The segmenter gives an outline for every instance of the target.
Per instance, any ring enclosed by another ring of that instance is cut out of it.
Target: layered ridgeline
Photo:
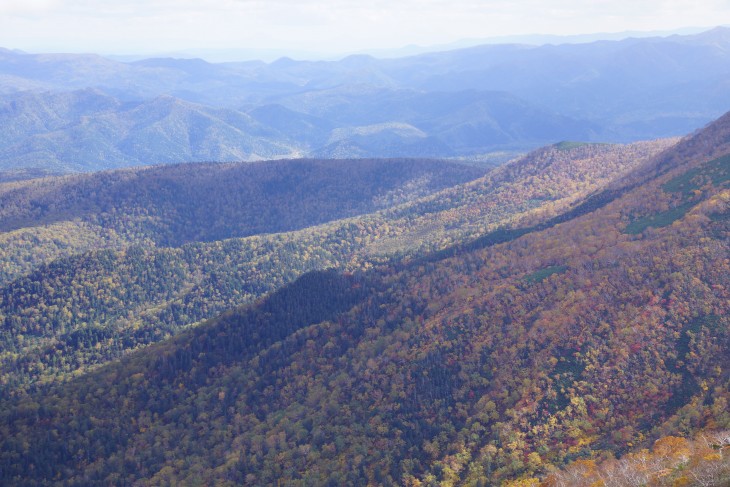
[[[339,219],[368,213],[411,200],[480,177],[486,171],[442,161],[405,159],[401,160],[316,160],[272,161],[250,164],[186,164],[40,179],[0,184],[0,238],[3,244],[0,282],[5,282],[57,257],[74,255],[93,248],[115,248],[132,244],[151,246],[177,247],[188,242],[207,242],[230,238],[295,230]]]
[[[25,92],[0,98],[0,123],[5,129],[0,136],[0,169],[12,175],[16,169],[35,168],[54,173],[64,173],[156,164],[204,161],[250,161],[300,155],[298,149],[281,133],[258,122],[246,114],[237,110],[208,107],[167,96],[160,96],[151,100],[126,102],[92,88],[73,92]]]
[[[433,253],[422,251],[398,260],[361,266],[346,274],[334,270],[309,273],[252,305],[239,308],[71,381],[5,400],[0,408],[2,481],[9,484],[105,484],[331,485],[400,484],[484,485],[545,476],[557,465],[579,458],[622,454],[662,436],[730,427],[729,238],[730,120],[730,115],[658,156],[622,167],[610,177],[609,157],[590,168],[607,174],[599,185],[589,175],[591,158],[568,158],[557,146],[492,173],[486,178],[403,207],[421,209],[421,217],[399,208],[341,224],[353,229],[388,215],[403,215],[403,222],[442,221],[441,230],[424,224],[419,234],[436,247],[459,221],[484,221],[460,246]],[[529,205],[490,221],[489,196],[510,185],[524,192],[514,200]],[[548,198],[526,203],[525,194],[538,194]],[[722,461],[722,454],[703,456],[705,462]],[[573,167],[556,173],[551,177],[551,166]],[[363,249],[378,249],[380,237]],[[493,185],[490,192],[468,190]],[[570,149],[600,151],[595,146]],[[454,201],[472,201],[460,208]]]
[[[557,45],[488,45],[393,59],[380,59],[359,55],[332,62],[283,59],[274,62],[208,63],[199,59],[147,59],[128,64],[93,55],[32,54],[0,49],[0,178],[19,177],[30,171],[72,172],[174,162],[240,160],[295,156],[318,157],[480,157],[495,151],[526,151],[561,139],[624,142],[686,134],[721,115],[730,104],[730,28],[719,28],[696,35]]]
[[[20,177],[25,171],[41,170],[53,173],[79,172],[154,164],[209,161],[254,161],[266,159],[309,156],[320,158],[385,157],[451,157],[540,146],[561,139],[591,140],[596,135],[593,124],[563,116],[503,92],[425,93],[413,90],[360,89],[339,88],[316,94],[315,107],[294,109],[271,103],[244,109],[236,106],[212,107],[165,95],[142,101],[125,101],[95,89],[59,93],[49,92],[26,92],[0,97],[0,123],[5,129],[0,136],[0,178]]]
[[[248,164],[191,164],[42,179],[0,185],[0,249],[0,312],[3,363],[27,360],[25,352],[43,342],[54,352],[44,358],[47,367],[33,363],[31,376],[61,368],[68,371],[87,363],[90,357],[76,354],[81,349],[101,347],[107,356],[165,336],[170,327],[157,327],[155,318],[147,319],[148,329],[137,330],[145,314],[161,306],[165,313],[189,295],[199,295],[183,307],[195,310],[191,319],[176,312],[163,321],[178,327],[221,310],[219,301],[246,302],[289,281],[305,270],[332,265],[327,256],[319,253],[296,260],[300,253],[319,246],[320,231],[303,237],[276,234],[370,212],[412,200],[482,175],[485,171],[440,161],[414,160],[305,161],[299,160]],[[327,238],[340,260],[348,245],[336,234]],[[121,320],[130,333],[133,327],[137,338],[120,338],[116,322]],[[3,366],[2,383],[7,386],[9,370]],[[244,240],[219,240],[255,235],[263,236]],[[37,350],[41,357],[50,350]],[[223,296],[211,299],[211,292]]]
[[[331,268],[354,271],[403,258],[419,258],[426,252],[479,244],[485,233],[501,228],[540,226],[674,142],[668,140],[624,146],[563,144],[542,149],[470,182],[428,195],[436,189],[475,176],[474,168],[424,161],[294,161],[253,165],[186,165],[15,183],[4,186],[5,226],[3,260],[6,269],[0,293],[2,344],[0,387],[8,395],[82,372],[140,346],[164,339],[185,327],[273,291],[307,271]],[[304,228],[320,222],[369,210],[384,210]],[[255,234],[247,238],[212,239]],[[24,226],[46,221],[45,226]],[[302,228],[292,232],[272,232]]]

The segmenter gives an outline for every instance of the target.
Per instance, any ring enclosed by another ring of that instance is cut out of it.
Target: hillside
[[[5,282],[0,289],[0,318],[3,324],[0,387],[7,392],[32,388],[79,373],[140,346],[162,340],[193,324],[230,308],[250,302],[311,270],[333,268],[355,271],[404,257],[417,258],[426,252],[445,249],[456,244],[471,245],[483,235],[499,228],[545,223],[675,141],[658,141],[625,145],[563,145],[544,148],[473,181],[427,195],[441,185],[467,177],[475,169],[425,161],[294,161],[245,166],[180,166],[60,178],[9,185],[6,195],[6,220],[12,229],[26,221],[49,221],[46,226],[14,229],[4,235]],[[348,216],[353,207],[384,210],[284,233],[266,234],[271,231],[313,225],[325,217]],[[236,231],[262,234],[244,238],[205,242],[223,228],[227,233],[219,237],[233,237]],[[204,242],[191,242],[177,249],[161,246],[193,234]],[[219,206],[223,219],[212,221],[206,208]]]
[[[145,220],[146,226],[134,229],[159,245],[176,246],[192,241],[207,241],[292,230],[381,209],[388,205],[383,199],[396,192],[402,192],[390,204],[408,201],[480,177],[485,170],[445,161],[416,159],[342,160],[312,160],[298,159],[245,164],[183,164],[44,179],[0,185],[0,231],[7,232],[23,228],[79,219],[91,223],[98,223],[123,234],[129,219]]]
[[[441,161],[408,159],[404,160],[319,161],[315,160],[282,161],[246,164],[184,164],[173,166],[145,168],[0,184],[0,239],[3,243],[0,282],[6,282],[58,257],[69,256],[93,249],[115,249],[130,245],[179,246],[187,242],[204,242],[300,229],[329,221],[368,213],[429,194],[483,175],[483,170]]]
[[[252,305],[236,309],[76,379],[5,400],[0,406],[0,474],[4,483],[29,485],[109,483],[255,485],[429,484],[472,485],[545,475],[561,464],[579,458],[622,454],[662,436],[729,428],[730,371],[728,220],[730,193],[730,119],[730,114],[653,158],[629,157],[637,148],[624,149],[624,164],[608,165],[612,147],[559,145],[495,170],[482,179],[381,213],[413,222],[427,245],[397,261],[377,259],[343,274],[333,270],[307,274]],[[514,209],[496,215],[490,201],[505,203],[504,195],[514,194]],[[392,244],[405,244],[409,230],[397,225]],[[364,229],[372,220],[363,216],[342,224]],[[373,234],[371,253],[383,236],[371,227],[360,238]],[[458,217],[475,225],[471,231],[460,229]],[[395,257],[409,246],[385,247]],[[585,157],[602,149],[608,157]],[[443,248],[450,238],[457,239],[455,247]],[[359,242],[340,233],[339,241]],[[220,281],[207,289],[226,289]],[[440,229],[424,224],[441,221]]]
[[[598,126],[563,116],[505,93],[475,92],[452,94],[347,87],[288,97],[276,104],[266,104],[243,110],[234,107],[216,108],[165,95],[142,101],[125,101],[95,89],[58,93],[23,92],[0,99],[0,125],[7,128],[0,136],[0,171],[37,170],[60,173],[79,172],[154,164],[213,161],[224,162],[307,156],[332,158],[375,157],[450,157],[467,154],[478,154],[491,150],[519,150],[568,138],[586,140],[595,138]]]
[[[0,170],[28,168],[57,172],[76,172],[165,163],[213,161],[251,161],[296,155],[299,149],[287,141],[284,135],[259,123],[244,113],[234,110],[207,107],[167,96],[160,96],[144,102],[125,102],[96,90],[87,89],[78,91],[59,93],[23,93],[0,100],[0,125],[6,128],[0,138],[3,145],[0,155]]]
[[[566,139],[593,141],[602,135],[600,125],[581,118],[562,116],[558,110],[548,110],[537,102],[528,102],[505,91],[488,91],[478,88],[456,92],[439,92],[405,89],[374,88],[367,85],[348,85],[288,96],[279,100],[280,104],[292,111],[312,115],[335,124],[338,128],[330,133],[328,144],[347,142],[355,145],[366,154],[382,157],[391,154],[400,156],[399,152],[412,153],[419,150],[442,157],[469,154],[478,154],[496,150],[533,148]],[[382,139],[384,132],[388,133],[390,139]]]

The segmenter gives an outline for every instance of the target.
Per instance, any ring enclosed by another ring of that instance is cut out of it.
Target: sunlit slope
[[[332,268],[355,271],[402,258],[416,259],[428,252],[469,244],[496,230],[545,222],[670,144],[671,140],[620,146],[549,147],[470,183],[456,186],[430,196],[416,197],[448,178],[436,172],[422,174],[368,190],[354,188],[342,197],[336,183],[327,183],[319,193],[303,191],[316,177],[318,165],[335,166],[337,162],[279,164],[293,175],[302,173],[292,168],[302,165],[312,171],[309,178],[270,203],[274,212],[290,208],[302,218],[270,219],[256,210],[263,203],[235,193],[234,183],[209,196],[209,178],[192,178],[170,190],[169,168],[151,169],[152,179],[144,173],[109,173],[112,183],[89,199],[79,182],[96,182],[95,176],[38,182],[41,195],[23,206],[44,208],[48,218],[66,215],[72,209],[81,209],[81,229],[96,224],[117,236],[133,235],[143,242],[176,237],[174,229],[207,235],[219,229],[230,232],[263,218],[271,227],[317,221],[323,208],[336,212],[347,211],[348,200],[391,209],[290,232],[205,243],[191,243],[178,248],[157,247],[152,244],[92,251],[51,261],[22,276],[11,279],[0,289],[0,314],[3,320],[2,384],[6,390],[20,390],[77,373],[120,356],[131,349],[164,339],[189,325],[236,306],[250,302],[311,270]],[[230,208],[221,208],[221,213],[231,215],[230,229],[206,218],[198,218],[184,211],[199,194],[200,205],[210,205],[234,195]],[[363,162],[361,185],[369,182],[365,174],[379,174],[381,162]],[[16,258],[36,246],[7,248],[8,263],[18,266]],[[109,210],[94,214],[94,209],[109,203],[110,195],[125,195]],[[21,236],[43,239],[44,233],[25,228]],[[178,171],[187,176],[193,166],[179,166]],[[377,181],[391,181],[395,174],[382,174]],[[71,232],[70,249],[81,236]],[[374,193],[368,198],[359,198],[358,191]],[[342,165],[343,170],[358,167],[354,162]],[[75,226],[77,220],[66,218],[64,225]],[[269,164],[260,169],[273,178]],[[198,170],[204,175],[212,170],[204,165]],[[60,222],[43,229],[59,229]],[[276,187],[264,179],[263,187]],[[133,181],[115,182],[123,176]],[[60,193],[60,203],[51,204]]]
[[[365,483],[395,484],[436,481],[464,484],[546,474],[550,468],[576,456],[605,451],[619,453],[655,434],[727,426],[728,343],[728,158],[719,157],[723,142],[692,151],[710,132],[728,123],[724,120],[660,157],[645,162],[612,187],[615,195],[590,211],[497,243],[395,267],[387,264],[347,277],[331,272],[311,274],[249,308],[241,308],[81,378],[4,405],[3,475],[9,483],[52,483],[54,478],[74,483],[105,482],[267,484],[280,480],[290,484]],[[652,219],[640,232],[631,226]],[[674,209],[674,219],[656,217]]]

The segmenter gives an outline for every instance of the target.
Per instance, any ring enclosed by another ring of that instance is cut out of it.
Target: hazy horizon
[[[555,44],[553,45],[589,43],[599,41],[617,41],[632,38],[667,37],[673,35],[694,35],[721,27],[730,28],[730,25],[690,27],[659,31],[639,31],[601,32],[569,35],[547,34],[530,34],[501,36],[482,38],[465,38],[442,44],[430,45],[409,45],[350,51],[327,52],[317,51],[305,51],[294,48],[239,48],[235,47],[211,48],[192,47],[170,51],[128,51],[111,52],[87,50],[66,50],[54,48],[28,50],[0,44],[0,48],[28,54],[92,54],[104,56],[110,59],[128,62],[159,57],[186,59],[199,58],[211,63],[230,62],[263,61],[269,63],[284,58],[290,58],[301,61],[337,61],[353,55],[369,55],[381,59],[405,57],[424,53],[445,51],[484,45],[513,44],[537,45]]]
[[[0,4],[0,46],[30,52],[92,52],[107,55],[130,56],[206,54],[211,57],[230,55],[239,59],[247,52],[250,58],[270,60],[283,56],[318,59],[334,58],[353,53],[374,53],[386,57],[448,47],[459,47],[503,39],[546,38],[553,36],[578,36],[616,39],[624,35],[665,35],[673,33],[691,33],[730,23],[730,3],[716,0],[699,3],[686,0],[652,0],[639,3],[626,0],[584,3],[573,0],[521,0],[508,2],[501,0],[439,0],[360,3],[352,1],[293,0],[197,0],[117,0],[13,0]]]
[[[98,53],[110,58],[120,60],[137,60],[154,57],[199,58],[211,62],[250,61],[257,60],[267,62],[272,62],[285,57],[304,61],[308,60],[313,61],[323,60],[328,61],[339,60],[352,55],[368,55],[378,58],[395,58],[431,52],[436,52],[490,44],[494,45],[511,43],[533,45],[556,44],[575,44],[606,40],[614,41],[632,38],[663,37],[673,35],[690,35],[708,31],[721,26],[706,26],[704,27],[691,27],[662,31],[641,31],[601,32],[569,35],[547,34],[533,34],[502,36],[483,38],[466,38],[443,44],[429,45],[418,45],[414,44],[384,48],[337,52],[303,51],[295,49],[251,48],[190,48],[164,52],[132,53]]]

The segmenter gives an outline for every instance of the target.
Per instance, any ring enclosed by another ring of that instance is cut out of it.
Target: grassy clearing
[[[665,211],[637,219],[629,223],[623,233],[632,234],[639,234],[649,227],[658,228],[669,226],[675,221],[681,219],[698,201],[689,199],[704,186],[709,183],[715,186],[720,186],[730,181],[730,154],[706,163],[699,167],[691,169],[680,175],[673,178],[661,186],[662,190],[668,193],[678,193],[682,195],[682,203],[676,207]]]
[[[694,206],[694,202],[688,202],[669,210],[635,220],[629,223],[624,230],[624,233],[633,235],[641,233],[649,227],[658,228],[662,228],[670,225],[675,221],[680,219]]]
[[[685,198],[691,196],[694,191],[699,189],[709,181],[715,186],[719,186],[730,180],[730,154],[709,162],[697,168],[692,169],[672,179],[663,185],[662,188],[665,192],[674,193],[682,193]]]
[[[548,277],[554,274],[561,274],[565,272],[569,267],[562,265],[557,266],[552,266],[541,269],[525,276],[524,279],[526,283],[531,284],[537,283],[542,281]]]

